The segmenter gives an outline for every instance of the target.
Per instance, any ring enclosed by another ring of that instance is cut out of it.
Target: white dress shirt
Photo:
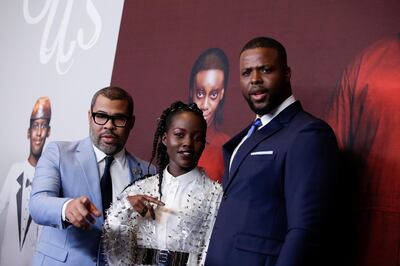
[[[126,184],[129,184],[129,175],[130,177],[129,168],[129,164],[127,160],[125,148],[121,150],[121,151],[114,155],[113,154],[114,159],[111,165],[110,170],[111,177],[112,181],[112,185],[113,203],[117,198],[117,197],[122,191],[126,186]],[[105,167],[105,160],[106,154],[93,145],[93,150],[94,148],[95,153],[99,171],[99,176],[100,180],[103,175]]]

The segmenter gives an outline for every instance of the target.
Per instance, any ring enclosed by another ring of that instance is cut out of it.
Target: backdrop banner
[[[0,75],[1,79],[0,116],[5,125],[0,132],[2,156],[0,162],[0,265],[31,265],[30,261],[35,247],[38,229],[30,218],[28,210],[30,183],[34,173],[34,168],[28,159],[34,154],[40,154],[45,144],[52,140],[73,140],[82,138],[88,135],[87,113],[90,107],[91,98],[94,92],[110,84],[124,0],[82,0],[78,1],[32,0],[6,0],[0,2],[0,22],[1,26],[0,45]]]

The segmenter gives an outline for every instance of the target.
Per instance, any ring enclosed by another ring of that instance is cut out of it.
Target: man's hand
[[[144,217],[147,213],[148,212],[150,212],[150,214],[153,220],[155,219],[155,214],[153,206],[149,203],[153,203],[159,206],[164,206],[165,204],[157,199],[157,198],[145,195],[137,195],[133,196],[128,196],[128,199],[131,205],[140,215]]]
[[[81,197],[74,199],[67,204],[65,213],[67,221],[76,227],[82,229],[89,229],[91,225],[95,223],[95,217],[100,217],[102,214],[89,199],[87,196],[81,196]]]

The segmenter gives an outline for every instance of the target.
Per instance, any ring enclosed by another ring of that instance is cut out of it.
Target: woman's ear
[[[166,147],[166,132],[164,132],[162,136],[162,142]]]
[[[223,99],[224,95],[224,88],[222,88],[220,92],[220,98],[219,96],[220,101]]]

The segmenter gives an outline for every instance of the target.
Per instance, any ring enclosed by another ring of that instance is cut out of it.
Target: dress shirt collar
[[[122,149],[121,151],[116,154],[113,155],[114,159],[114,161],[118,162],[119,165],[123,168],[125,167],[126,161],[126,156],[125,149]],[[96,157],[96,162],[99,163],[104,160],[104,159],[107,155],[102,151],[92,144]]]
[[[200,170],[196,167],[192,170],[182,175],[174,177],[173,175],[169,173],[168,169],[168,165],[164,170],[163,176],[165,180],[167,183],[171,183],[178,182],[178,184],[183,186],[190,183],[191,182],[198,176],[202,174],[201,173]]]
[[[262,125],[257,129],[259,129],[265,126],[266,125],[281,112],[296,101],[293,95],[293,94],[287,98],[276,108],[269,113],[265,114],[262,116],[261,117],[257,115],[256,118],[260,118],[262,123]]]

